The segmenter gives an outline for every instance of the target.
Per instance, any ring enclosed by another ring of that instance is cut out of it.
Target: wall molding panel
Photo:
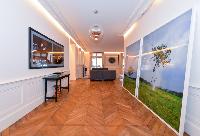
[[[199,115],[200,111],[200,107],[199,109],[200,101],[200,87],[194,86],[192,83],[191,86],[189,88],[188,100],[187,107],[186,118],[185,127],[185,131],[191,135],[194,136],[198,136],[196,135],[200,134],[200,113]]]
[[[22,92],[23,90],[21,85],[19,84],[14,83],[13,85],[13,83],[8,86],[4,86],[4,87],[0,89],[1,90],[0,93],[0,98],[2,102],[0,104],[0,116],[3,116],[7,114],[14,109],[18,108],[23,102],[22,95],[23,95]],[[11,100],[12,98],[12,102]]]
[[[41,77],[37,77],[25,80],[21,80],[17,82],[13,82],[0,85],[0,97],[1,101],[0,106],[0,132],[8,127],[17,121],[31,111],[37,107],[44,102],[44,82],[41,75]],[[55,82],[48,82],[48,96],[52,96],[54,93],[54,89],[53,84],[54,86]]]

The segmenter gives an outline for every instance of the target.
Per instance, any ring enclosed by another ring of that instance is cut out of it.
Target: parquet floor
[[[79,80],[71,82],[71,86],[69,94],[64,90],[62,95],[59,99],[57,103],[50,101],[41,105],[17,122],[4,131],[0,136],[176,136],[173,132],[157,118],[136,100],[127,92],[120,87],[119,81],[110,81],[100,82],[102,81],[94,82],[96,81],[91,82],[88,80]]]

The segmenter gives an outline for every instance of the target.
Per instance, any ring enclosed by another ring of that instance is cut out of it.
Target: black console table
[[[66,89],[68,89],[68,93],[69,91],[69,84],[70,74],[68,73],[62,72],[64,73],[60,72],[62,73],[57,72],[59,73],[54,73],[51,75],[47,76],[43,78],[45,81],[45,103],[47,99],[55,99],[55,102],[57,102],[57,97],[58,87],[58,83],[59,81],[60,85],[59,87],[61,91],[61,88]],[[56,83],[55,89],[56,93],[55,91],[55,96],[51,97],[47,97],[47,81],[55,81]],[[63,80],[64,78],[68,78],[68,86],[66,87],[62,87],[61,82],[62,78]]]

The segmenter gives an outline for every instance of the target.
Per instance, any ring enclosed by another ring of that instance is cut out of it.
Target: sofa
[[[92,68],[92,70],[90,70],[90,80],[93,81],[100,81],[115,80],[116,78],[116,70],[108,70],[108,68]]]

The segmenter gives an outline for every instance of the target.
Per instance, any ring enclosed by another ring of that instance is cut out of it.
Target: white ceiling
[[[92,52],[103,52],[107,51],[111,52],[118,51],[123,51],[124,43],[123,38],[123,34],[134,22],[136,20],[146,11],[153,1],[154,0],[40,0],[41,3],[58,22],[66,29],[77,42],[81,46],[86,50]],[[89,28],[96,24],[100,25],[103,29],[104,34],[103,39],[99,42],[94,42],[89,38],[88,34],[89,32]],[[99,13],[95,15],[92,11],[97,9]]]

